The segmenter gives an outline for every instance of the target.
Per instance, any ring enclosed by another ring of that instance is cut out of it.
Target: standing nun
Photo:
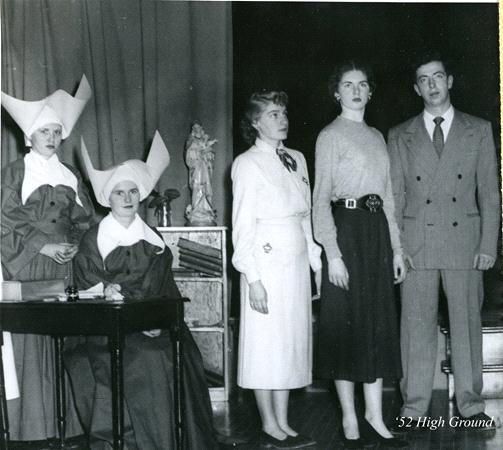
[[[25,156],[13,162],[2,170],[1,187],[1,261],[4,280],[34,281],[69,278],[70,263],[77,252],[81,236],[89,227],[93,220],[94,210],[86,189],[77,170],[59,160],[57,152],[63,139],[68,137],[91,95],[91,89],[84,75],[74,97],[60,89],[40,101],[24,101],[2,93],[2,105],[23,131],[26,146],[32,148]],[[12,440],[43,440],[57,435],[55,407],[53,342],[50,336],[13,334],[12,339],[20,392],[19,398],[8,401],[9,426]],[[67,430],[69,436],[80,432],[74,410],[69,408]]]

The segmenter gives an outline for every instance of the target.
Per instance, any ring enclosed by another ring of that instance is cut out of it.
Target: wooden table
[[[17,333],[53,335],[55,345],[57,408],[57,417],[59,444],[61,448],[65,448],[66,407],[63,359],[63,345],[65,336],[74,335],[107,335],[110,347],[111,363],[113,438],[113,450],[123,450],[124,413],[122,353],[126,334],[134,332],[159,328],[170,328],[172,332],[174,351],[175,418],[177,449],[183,449],[184,431],[183,419],[184,415],[182,372],[182,346],[183,302],[188,300],[183,298],[152,297],[143,299],[128,299],[123,302],[107,301],[103,299],[81,300],[77,302],[41,301],[0,301],[0,450],[8,450],[9,440],[8,420],[2,360],[1,356],[2,330]]]

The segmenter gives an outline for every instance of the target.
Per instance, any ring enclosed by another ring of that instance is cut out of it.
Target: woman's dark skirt
[[[393,255],[390,241],[388,223],[383,211],[373,213],[363,210],[332,207],[334,222],[337,228],[337,241],[345,264],[349,274],[349,290],[341,289],[328,281],[328,263],[324,255],[317,354],[315,358],[315,373],[317,377],[368,383],[374,382],[377,378],[398,379],[402,376],[400,357],[398,325],[393,277]]]

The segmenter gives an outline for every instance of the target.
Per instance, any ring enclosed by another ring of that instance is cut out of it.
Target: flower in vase
[[[161,194],[154,190],[151,194],[154,198],[148,205],[149,208],[155,208],[155,214],[158,220],[158,226],[161,227],[171,226],[171,201],[179,197],[181,193],[176,189],[167,189]]]

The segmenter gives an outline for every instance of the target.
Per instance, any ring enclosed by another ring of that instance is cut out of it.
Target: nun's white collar
[[[100,222],[97,237],[97,243],[98,249],[103,261],[105,261],[106,257],[115,249],[120,246],[131,246],[143,239],[144,240],[161,249],[158,253],[162,253],[166,245],[160,236],[159,236],[136,214],[135,218],[127,229],[117,221],[111,212]]]

